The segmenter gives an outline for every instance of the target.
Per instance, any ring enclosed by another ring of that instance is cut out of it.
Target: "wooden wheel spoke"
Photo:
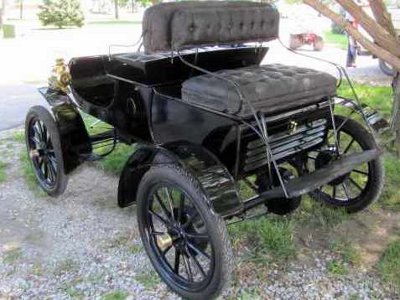
[[[342,184],[347,200],[349,200],[352,198],[349,196],[349,192],[347,184],[344,182]]]
[[[208,240],[209,238],[210,237],[206,234],[189,233],[186,233],[186,236],[190,238],[191,239],[199,239]]]
[[[168,219],[171,219],[171,214],[170,212],[166,207],[162,200],[158,194],[159,193],[155,193],[155,197],[165,215]]]
[[[48,179],[48,163],[46,163],[43,159],[43,174],[46,179]]]
[[[363,191],[363,189],[353,178],[349,177],[349,181],[358,189],[361,191]]]
[[[337,189],[336,185],[333,185],[332,198],[335,199],[336,199],[336,195]]]
[[[162,251],[162,255],[165,259],[166,254],[169,252],[172,247],[172,244],[170,245],[165,249]]]
[[[163,235],[166,233],[164,232],[155,231],[153,228],[150,233],[150,235],[157,236]]]
[[[179,275],[180,259],[181,254],[179,250],[175,249],[175,255],[174,266],[174,270],[177,275]]]
[[[194,257],[188,249],[186,250],[188,251],[186,251],[190,257],[194,262],[196,265],[198,269],[201,273],[203,277],[206,277],[207,275],[203,268],[195,256]]]
[[[39,142],[42,140],[43,140],[43,138],[41,130],[39,123],[40,122],[36,122],[33,126],[34,135],[36,136]]]
[[[52,183],[55,180],[56,176],[56,169],[55,171],[54,167],[50,161],[48,161],[47,166],[48,164],[49,174],[49,178]]]
[[[194,279],[191,267],[187,257],[184,255],[182,255],[182,256],[184,263],[185,269],[188,276],[189,281],[194,281]]]
[[[172,198],[169,188],[166,187],[164,188],[167,198],[170,208],[171,214],[173,220],[177,220],[176,219],[174,215],[174,208],[172,200]]]
[[[354,169],[351,171],[362,175],[368,176],[370,174],[367,172],[356,169]]]
[[[347,153],[348,151],[348,149],[349,151],[351,147],[355,141],[355,140],[353,137],[352,139],[343,152],[343,154]]]
[[[184,225],[183,223],[183,228],[187,228],[191,223],[192,225],[192,223],[194,219],[198,214],[197,209],[193,214],[192,213],[186,221]]]
[[[185,196],[182,192],[180,195],[179,205],[178,214],[178,219],[176,219],[180,222],[181,222],[183,214],[184,208]]]
[[[211,257],[206,253],[202,250],[200,249],[192,243],[188,241],[187,246],[190,248],[198,254],[199,254],[205,257],[209,260],[211,260]]]
[[[162,223],[167,226],[171,225],[170,224],[170,222],[169,221],[165,219],[157,213],[153,212],[155,211],[149,210],[149,214],[153,216],[157,219]]]
[[[30,139],[35,145],[37,149],[38,147],[40,143],[40,142],[35,133],[35,132],[34,130],[34,135],[30,137]]]

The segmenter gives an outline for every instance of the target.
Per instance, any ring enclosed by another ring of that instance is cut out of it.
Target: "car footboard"
[[[293,179],[285,183],[286,191],[289,199],[306,194],[315,190],[319,187],[328,183],[335,179],[352,171],[356,167],[361,164],[366,163],[379,157],[381,153],[381,151],[377,149],[373,149],[358,153],[351,154],[343,157],[320,169],[308,174]],[[249,209],[262,203],[270,199],[277,198],[284,198],[285,194],[284,189],[280,186],[266,191],[244,203],[244,208]]]

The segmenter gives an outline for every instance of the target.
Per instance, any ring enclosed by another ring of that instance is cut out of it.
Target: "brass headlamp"
[[[49,87],[54,90],[59,91],[66,93],[68,92],[68,87],[70,83],[71,79],[71,77],[68,66],[65,63],[65,62],[63,58],[58,58],[54,67],[53,67],[51,75],[48,80]]]

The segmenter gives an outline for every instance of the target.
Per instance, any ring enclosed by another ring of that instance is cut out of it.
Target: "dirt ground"
[[[85,164],[70,177],[69,185],[64,195],[56,199],[45,196],[38,190],[29,186],[24,177],[20,157],[24,147],[22,141],[15,140],[15,130],[0,132],[0,147],[3,162],[7,164],[6,181],[0,184],[0,299],[110,299],[106,296],[119,297],[111,299],[172,299],[176,298],[157,277],[142,247],[136,225],[135,206],[122,210],[117,206],[116,195],[118,178],[107,174],[97,166]],[[335,259],[335,254],[326,247],[333,235],[309,224],[296,232],[298,259],[287,265],[272,264],[264,268],[256,269],[244,259],[250,250],[245,247],[234,248],[237,262],[230,290],[223,297],[227,299],[394,299],[398,297],[393,288],[382,282],[373,268],[391,237],[400,233],[400,215],[386,213],[380,210],[370,210],[335,228],[336,232],[358,241],[362,255],[362,266],[343,276],[332,275],[328,269],[328,264]]]

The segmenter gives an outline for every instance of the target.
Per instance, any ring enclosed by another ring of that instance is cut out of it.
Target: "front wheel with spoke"
[[[138,206],[137,207],[138,223],[142,241],[146,251],[155,269],[161,277],[172,290],[184,298],[195,299],[215,298],[228,283],[232,268],[232,251],[225,224],[222,218],[210,209],[206,197],[194,178],[179,166],[165,165],[151,168],[142,178],[137,195]]]
[[[312,197],[322,201],[331,206],[336,207],[343,207],[347,212],[352,213],[363,210],[380,196],[384,182],[384,169],[381,157],[358,166],[349,173],[337,178],[326,185],[311,193]],[[308,154],[307,168],[310,171],[324,167],[334,160],[341,156],[373,149],[377,148],[374,138],[363,126],[354,120],[345,118],[340,116],[335,116],[335,122],[337,130],[337,144],[333,130],[331,125],[328,134],[327,144],[317,151]],[[341,148],[337,151],[337,145]]]
[[[61,145],[60,136],[57,125],[50,113],[43,106],[34,106],[28,112],[25,123],[25,137],[28,154],[37,180],[42,189],[51,196],[57,196],[63,193],[67,184],[67,176],[65,175],[64,168]]]

